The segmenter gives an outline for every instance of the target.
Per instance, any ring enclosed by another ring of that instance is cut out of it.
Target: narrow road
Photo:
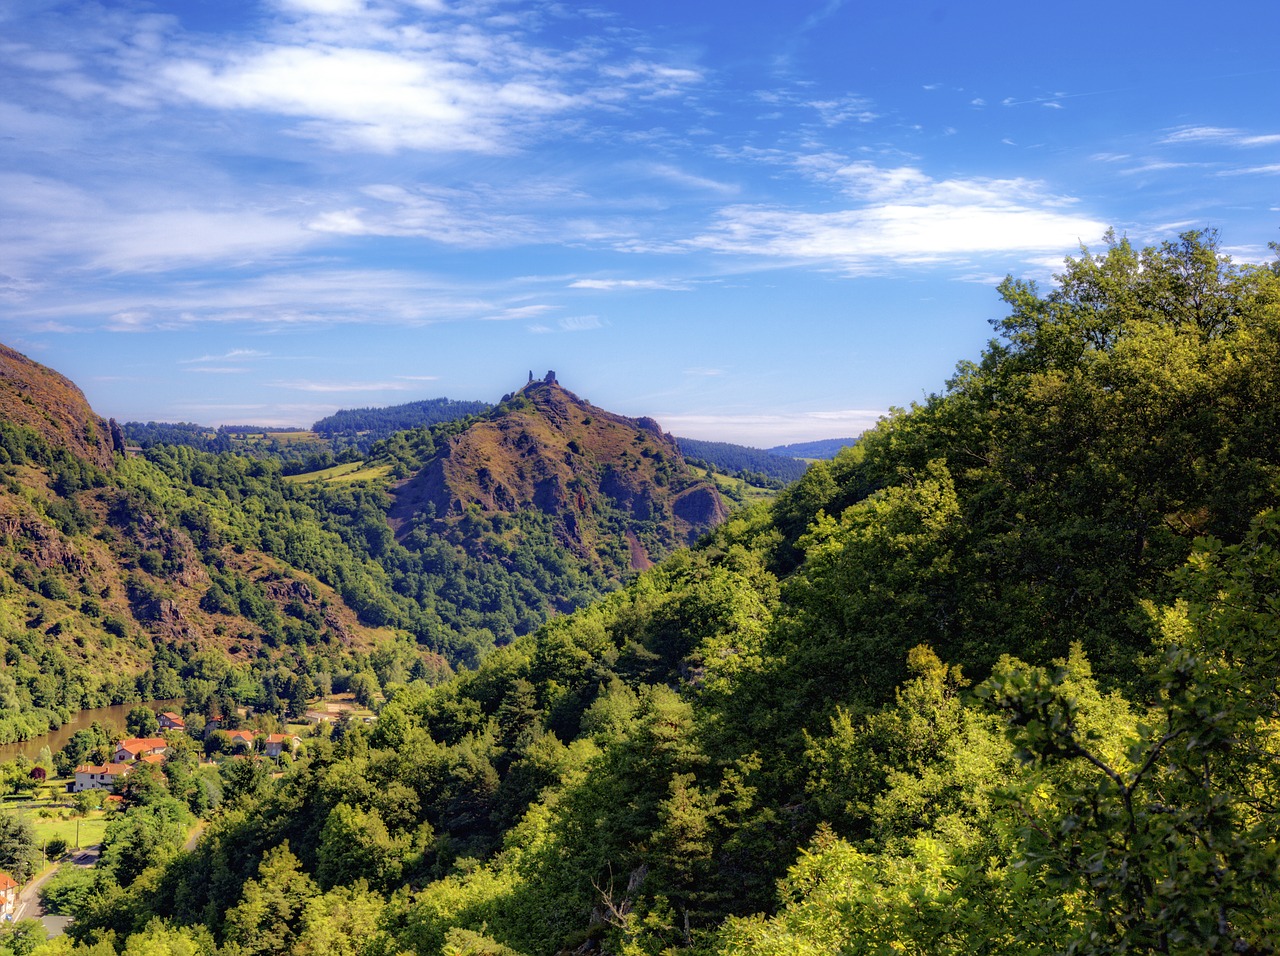
[[[49,867],[21,890],[15,911],[14,921],[29,918],[40,919],[51,936],[61,934],[69,921],[67,917],[46,913],[39,897],[39,888],[58,872],[62,866],[71,865],[87,868],[92,867],[97,861],[100,850],[98,846],[81,849],[61,863]]]

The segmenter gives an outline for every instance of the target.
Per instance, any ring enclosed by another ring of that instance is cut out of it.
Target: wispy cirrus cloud
[[[353,393],[409,391],[415,387],[410,382],[396,379],[391,381],[339,382],[304,380],[282,381],[267,383],[270,387],[281,389],[311,393]]]
[[[1221,170],[1216,174],[1220,176],[1266,175],[1275,175],[1280,174],[1280,164],[1268,164],[1264,165],[1254,166],[1235,169]]]
[[[1234,128],[1206,126],[1184,126],[1168,131],[1160,141],[1163,144],[1177,144],[1208,143],[1239,147],[1253,147],[1280,144],[1280,133],[1255,134]]]
[[[558,320],[554,326],[543,323],[538,323],[527,327],[529,333],[543,335],[559,332],[563,333],[586,332],[603,328],[604,324],[598,316],[594,315],[566,316]]]
[[[28,326],[35,322],[57,323],[60,331],[100,328],[118,332],[137,332],[215,325],[242,326],[262,329],[359,324],[418,326],[447,322],[529,318],[551,309],[551,305],[529,304],[523,291],[498,292],[409,271],[347,268],[273,272],[243,277],[238,282],[224,282],[221,278],[175,281],[137,293],[118,291],[90,297],[71,295],[64,300],[47,300],[24,311],[10,310],[11,316]]]
[[[641,291],[655,290],[668,291],[689,291],[693,286],[688,280],[668,279],[595,279],[583,278],[569,283],[569,288],[602,291],[626,291],[630,290]]]
[[[189,359],[180,360],[179,364],[186,365],[194,365],[215,362],[221,362],[231,360],[244,360],[269,357],[270,353],[254,349],[237,348],[217,355],[206,355]]]
[[[190,264],[265,257],[302,249],[318,238],[297,216],[271,206],[248,204],[235,209],[193,208],[187,195],[125,190],[103,196],[63,181],[18,173],[0,173],[0,215],[9,225],[0,237],[0,271],[22,276],[39,273],[44,264],[57,259],[76,268],[117,272],[152,272]]]

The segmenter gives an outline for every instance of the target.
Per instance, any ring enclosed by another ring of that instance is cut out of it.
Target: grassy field
[[[690,465],[690,470],[700,477],[705,478],[709,477],[714,480],[721,491],[728,499],[737,500],[740,492],[743,504],[750,505],[773,500],[780,491],[741,482],[736,478],[717,473],[710,473],[705,469]]]
[[[319,481],[339,483],[382,478],[388,475],[392,469],[389,465],[367,468],[360,462],[342,464],[318,471],[295,475],[285,476],[284,481],[292,483]]]
[[[90,846],[101,842],[108,823],[106,811],[92,810],[87,817],[78,818],[70,807],[43,801],[23,801],[22,805],[7,802],[0,812],[10,816],[20,817],[30,825],[37,844],[42,847],[55,838],[64,839],[69,847]]]

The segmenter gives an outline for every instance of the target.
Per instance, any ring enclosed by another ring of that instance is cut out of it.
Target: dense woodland
[[[491,649],[475,644],[474,666],[445,681],[383,667],[379,719],[314,738],[278,779],[259,761],[226,763],[220,801],[194,851],[181,851],[179,821],[192,807],[172,780],[132,796],[96,870],[54,890],[75,919],[70,936],[33,948],[48,953],[524,954],[1131,953],[1272,953],[1280,933],[1280,735],[1280,511],[1280,268],[1231,264],[1209,234],[1139,250],[1122,241],[1069,260],[1051,289],[1009,278],[991,344],[924,403],[892,414],[831,462],[819,462],[769,506],[738,513],[708,536],[605,598]],[[209,533],[256,536],[268,553],[330,555],[332,579],[397,581],[395,553],[381,550],[359,495],[309,541],[273,540],[271,522],[252,525],[254,499],[279,494],[278,514],[317,514],[330,506],[287,492],[269,468],[174,449],[128,465],[158,494],[209,519]],[[392,626],[414,630],[413,591],[368,589]]]
[[[793,443],[768,448],[769,453],[784,457],[828,459],[833,457],[846,447],[851,447],[857,443],[857,438],[839,438]]]
[[[685,457],[693,463],[706,463],[731,476],[749,479],[759,485],[776,485],[780,488],[802,476],[807,468],[807,463],[800,460],[775,454],[764,450],[728,443],[679,438],[678,442]]]
[[[364,454],[378,441],[389,437],[397,432],[440,424],[483,413],[491,407],[488,403],[476,401],[460,401],[440,398],[419,401],[384,408],[365,408],[341,410],[314,423],[311,430],[333,443],[337,452],[352,446]]]

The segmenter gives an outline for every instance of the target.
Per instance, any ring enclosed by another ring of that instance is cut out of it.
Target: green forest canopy
[[[162,851],[140,872],[110,861],[136,858],[113,849],[77,905],[72,938],[36,952],[197,952],[760,954],[881,953],[1267,953],[1280,933],[1277,798],[1280,513],[1276,509],[1280,399],[1280,268],[1232,264],[1210,234],[1195,233],[1144,251],[1121,241],[1069,260],[1050,291],[1010,278],[1000,288],[1008,313],[979,361],[962,364],[943,392],[889,417],[831,463],[818,463],[770,507],[738,514],[691,551],[679,553],[617,593],[492,652],[474,669],[440,685],[394,684],[374,726],[315,740],[279,781],[242,769],[225,770],[227,796],[194,852]],[[109,842],[157,839],[159,824]]]

